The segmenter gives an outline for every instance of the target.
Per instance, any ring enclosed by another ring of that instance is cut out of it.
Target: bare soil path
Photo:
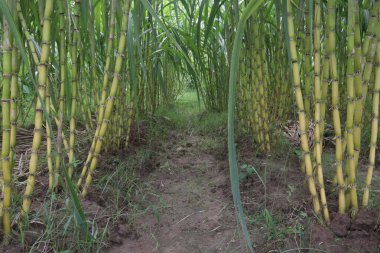
[[[245,252],[244,245],[239,237],[239,232],[230,195],[227,159],[227,152],[223,155],[213,154],[204,149],[200,144],[206,138],[211,138],[191,133],[173,132],[164,148],[165,152],[161,153],[156,161],[157,169],[150,173],[144,181],[151,187],[150,195],[147,200],[148,205],[147,212],[135,221],[138,236],[130,236],[123,239],[121,245],[110,249],[109,253],[136,252],[134,253],[145,252],[179,253],[196,252]]]

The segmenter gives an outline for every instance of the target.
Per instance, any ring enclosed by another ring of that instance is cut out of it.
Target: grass
[[[65,191],[59,194],[53,193],[42,196],[37,196],[34,200],[34,209],[30,216],[30,226],[23,228],[18,236],[22,242],[24,238],[29,252],[44,252],[47,250],[51,250],[55,252],[101,252],[107,245],[111,235],[111,230],[122,220],[133,223],[128,215],[130,211],[136,211],[138,203],[135,200],[135,196],[143,191],[142,185],[137,176],[135,169],[141,159],[136,160],[132,159],[130,163],[115,158],[110,165],[114,169],[110,174],[103,170],[94,184],[88,199],[81,201],[85,214],[91,236],[91,240],[86,240],[78,220],[78,215],[72,198],[69,192]],[[110,162],[111,158],[106,161]]]
[[[173,126],[178,129],[196,131],[197,133],[206,134],[214,133],[217,134],[225,128],[227,123],[227,113],[210,112],[206,112],[206,111],[202,103],[198,103],[198,100],[196,92],[191,90],[186,90],[178,99],[175,105],[163,106],[157,111],[157,116],[161,116],[170,121]]]
[[[202,151],[218,149],[221,144],[220,140],[224,138],[227,117],[225,113],[207,113],[202,103],[198,103],[196,92],[189,90],[180,95],[175,105],[169,105],[161,106],[155,115],[138,119],[136,123],[141,129],[143,135],[136,138],[132,148],[127,154],[114,154],[104,153],[96,173],[89,196],[81,202],[87,222],[91,239],[86,241],[74,200],[66,184],[59,192],[47,193],[47,187],[35,187],[38,191],[34,193],[32,211],[29,216],[30,226],[25,227],[21,226],[19,232],[14,234],[15,242],[25,242],[25,246],[13,245],[18,251],[27,249],[31,252],[101,252],[108,246],[114,235],[115,229],[120,222],[127,225],[132,232],[135,228],[135,220],[146,212],[153,211],[159,223],[161,214],[167,205],[162,200],[158,205],[147,205],[148,195],[155,195],[151,187],[141,180],[141,173],[150,173],[145,169],[156,167],[152,163],[156,155],[167,148],[165,143],[173,130],[177,129],[188,134],[197,133],[210,136],[210,138],[203,138],[199,144]],[[13,212],[17,216],[16,208],[22,200],[22,195],[14,195]],[[38,184],[46,184],[48,175],[42,172],[38,177]],[[23,185],[15,185],[21,190]],[[46,159],[41,157],[40,164]],[[87,145],[84,141],[81,145]],[[166,165],[161,163],[161,167]]]
[[[142,193],[146,194],[148,192],[139,177],[139,172],[152,157],[152,150],[141,148],[127,157],[109,154],[103,154],[99,168],[96,173],[95,179],[88,198],[81,200],[88,226],[88,230],[91,235],[91,240],[86,240],[80,224],[79,216],[72,197],[65,183],[59,192],[47,192],[47,174],[44,172],[38,173],[36,191],[33,196],[32,211],[29,216],[30,226],[24,226],[18,218],[15,223],[19,228],[14,234],[14,243],[21,242],[25,245],[13,244],[6,248],[15,247],[14,252],[26,251],[33,252],[103,252],[104,248],[108,246],[114,229],[120,221],[133,225],[134,214],[141,212],[141,205],[136,199],[137,194],[143,199]],[[13,217],[17,217],[18,208],[22,199],[22,195],[15,195],[13,203]],[[20,192],[24,186],[20,183],[16,183],[16,188],[21,188],[14,192]]]
[[[155,204],[150,203],[149,199],[158,197],[152,186],[144,182],[145,177],[155,168],[171,173],[175,170],[182,169],[169,162],[155,165],[155,157],[166,152],[169,138],[178,138],[172,135],[174,131],[188,135],[195,134],[201,136],[197,144],[197,152],[213,154],[222,154],[226,160],[226,127],[227,117],[226,113],[206,112],[204,106],[198,104],[196,92],[188,90],[181,95],[175,105],[160,106],[156,114],[138,119],[136,123],[141,129],[141,136],[136,137],[130,150],[126,153],[113,154],[105,152],[102,156],[102,161],[96,173],[89,197],[82,202],[92,239],[86,240],[80,224],[73,199],[65,186],[60,193],[45,193],[45,188],[37,187],[33,211],[29,217],[31,226],[21,229],[20,233],[14,235],[20,242],[24,237],[27,244],[25,247],[31,252],[44,252],[48,250],[56,252],[102,252],[111,245],[119,224],[127,225],[131,233],[136,233],[139,218],[147,213],[153,213],[158,224],[160,223],[162,214],[168,206],[162,198]],[[257,150],[250,134],[240,130],[238,144],[241,179],[241,186],[247,183],[256,182],[247,190],[252,190],[249,201],[261,201],[252,213],[245,206],[245,211],[251,225],[250,231],[256,238],[257,247],[264,245],[270,249],[283,250],[293,248],[312,248],[308,234],[315,218],[306,212],[304,200],[299,198],[299,193],[305,191],[307,195],[307,188],[294,179],[287,179],[290,173],[299,173],[298,166],[299,147],[289,144],[288,140],[278,132],[274,138],[274,147],[270,156],[264,156]],[[323,159],[325,178],[332,179],[335,173],[333,150],[326,147]],[[276,189],[280,190],[289,207],[288,211],[282,211],[272,207],[277,195]],[[374,187],[371,192],[370,207],[376,207],[380,196],[378,188],[380,178],[374,175]],[[187,192],[196,196],[199,190],[195,183],[188,186]],[[195,196],[192,200],[195,207],[204,205]],[[19,205],[22,197],[15,194],[14,205]],[[186,146],[187,142],[177,139],[180,146]],[[285,179],[270,181],[273,176]],[[258,194],[264,195],[264,200],[260,200]],[[362,185],[362,175],[358,185]],[[257,188],[263,188],[261,193]]]

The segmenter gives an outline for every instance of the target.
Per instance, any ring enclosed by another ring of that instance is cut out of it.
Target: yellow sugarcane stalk
[[[18,94],[18,74],[20,67],[19,54],[18,49],[13,42],[12,57],[12,76],[11,80],[10,109],[10,123],[11,127],[10,136],[10,165],[12,169],[16,161],[15,160],[16,136],[17,128],[17,124],[18,110],[17,106]],[[16,24],[18,23],[17,14],[14,18]]]
[[[46,156],[48,168],[49,180],[49,189],[50,191],[53,187],[54,177],[54,171],[52,149],[52,141],[51,137],[52,133],[50,128],[48,125],[48,121],[47,119],[45,123],[46,125],[46,136],[47,152]],[[49,89],[49,78],[47,78],[46,83],[46,93],[45,100],[46,112],[49,116],[50,114],[50,107],[51,99]]]
[[[133,121],[134,115],[134,106],[132,98],[130,104],[130,105],[128,109],[127,110],[127,120],[126,133],[125,148],[127,149],[129,145],[130,136],[131,126]]]
[[[354,77],[355,95],[357,99],[355,103],[354,114],[354,125],[353,129],[354,147],[354,154],[355,170],[357,167],[360,153],[361,143],[361,134],[362,126],[361,124],[362,120],[363,102],[362,98],[363,94],[363,83],[361,71],[362,67],[362,53],[360,29],[359,20],[359,6],[356,6],[355,11],[355,25],[354,44],[355,48],[354,65],[354,73],[355,71]]]
[[[301,141],[301,146],[304,153],[305,170],[307,177],[308,187],[313,200],[314,211],[318,216],[320,213],[320,203],[317,192],[313,175],[313,170],[310,152],[309,149],[308,138],[304,105],[300,83],[299,68],[297,58],[297,52],[295,40],[294,30],[294,26],[292,13],[291,0],[287,0],[287,10],[288,14],[287,19],[288,28],[289,44],[289,48],[292,66],[293,78],[296,100],[298,111],[300,129]]]
[[[115,25],[115,0],[112,0],[111,4],[111,8],[110,12],[111,12],[110,22],[109,35],[107,43],[107,49],[105,67],[103,79],[101,96],[99,106],[98,105],[97,125],[95,133],[96,137],[99,135],[100,126],[103,119],[106,100],[107,98],[107,92],[109,84],[111,63],[112,57],[112,53],[114,37]],[[96,143],[96,139],[94,138],[91,145],[90,149],[83,168],[82,169],[81,174],[77,182],[77,187],[81,186],[83,178],[84,178],[88,170],[88,168],[93,157],[95,147]]]
[[[27,28],[27,25],[21,10],[20,0],[18,0],[17,3],[16,7],[19,19],[24,33],[28,43],[28,47],[32,55],[33,60],[36,65],[38,65],[37,62],[39,62],[39,58],[36,51],[35,45],[34,45],[32,37]]]
[[[3,69],[2,92],[2,140],[1,159],[3,175],[3,204],[2,208],[3,214],[3,219],[4,239],[5,243],[9,242],[11,231],[11,214],[10,210],[11,200],[11,189],[12,171],[10,159],[11,123],[10,115],[11,99],[12,61],[12,37],[8,23],[5,17],[3,15]],[[7,1],[9,8],[12,2]]]
[[[321,103],[322,97],[321,76],[321,49],[320,42],[321,8],[321,4],[320,0],[315,0],[314,33],[314,86],[315,102],[314,119],[315,123],[314,136],[314,150],[317,173],[318,182],[319,186],[320,196],[324,219],[328,223],[330,222],[329,213],[327,205],[327,201],[326,196],[323,176],[322,157],[322,148],[321,125]]]
[[[306,126],[308,127],[310,122],[311,112],[311,86],[313,73],[312,72],[312,62],[311,55],[312,47],[311,49],[312,44],[311,37],[311,23],[312,13],[310,10],[310,5],[313,1],[306,1],[305,4],[305,11],[304,9],[305,17],[305,33],[304,46],[305,54],[304,63],[305,67],[304,76],[304,90],[305,94],[304,99],[304,104],[306,116]]]
[[[339,208],[339,213],[345,213],[345,190],[346,188],[344,180],[343,167],[343,155],[342,134],[340,117],[339,106],[339,91],[338,72],[336,54],[336,33],[335,28],[336,8],[336,4],[335,0],[329,0],[328,3],[328,16],[327,20],[328,26],[328,46],[330,65],[332,88],[331,96],[332,102],[332,109],[333,123],[335,134],[335,154],[336,170],[336,174],[339,190],[338,196]]]
[[[371,134],[370,145],[369,158],[369,162],[367,170],[367,173],[365,181],[365,185],[363,195],[362,205],[367,208],[368,204],[369,196],[373,172],[375,166],[376,152],[378,129],[379,105],[380,80],[380,29],[377,29],[376,34],[376,51],[375,66],[376,64],[375,73],[375,79],[374,88],[373,92],[374,92],[372,104],[372,111]],[[380,24],[380,15],[378,10],[377,28]]]
[[[347,102],[347,114],[346,118],[347,142],[346,146],[347,152],[347,171],[348,175],[347,182],[347,187],[349,190],[346,196],[346,208],[347,210],[351,204],[352,209],[351,212],[354,217],[357,212],[358,208],[358,204],[356,188],[356,173],[355,162],[354,139],[353,128],[354,118],[355,102],[356,100],[354,82],[354,61],[355,51],[354,47],[355,33],[355,15],[354,10],[357,5],[354,0],[349,0],[348,5],[348,17],[347,40],[347,50],[348,54],[347,67],[346,79],[347,85]]]
[[[261,50],[261,52],[259,52],[259,56],[261,60],[261,63],[262,67],[261,67],[263,82],[261,86],[260,85],[260,92],[262,96],[260,100],[264,109],[263,112],[263,118],[262,118],[264,125],[265,150],[265,151],[269,153],[271,151],[270,140],[269,118],[270,119],[268,112],[268,84],[266,62],[265,58],[266,60],[265,54],[266,56],[266,51],[262,49]],[[264,36],[261,36],[260,40],[261,48],[265,46]],[[261,90],[262,87],[263,90]]]
[[[34,130],[32,147],[31,156],[29,163],[29,174],[23,198],[23,202],[21,212],[22,216],[28,215],[30,209],[31,201],[31,196],[33,192],[35,183],[35,179],[37,171],[38,157],[38,153],[42,139],[43,111],[41,100],[45,98],[45,92],[48,75],[47,65],[49,57],[50,46],[51,36],[51,18],[53,11],[54,0],[46,0],[45,5],[43,22],[42,35],[42,39],[41,56],[39,61],[40,63],[38,66],[38,77],[37,81],[38,89],[38,97],[36,103],[34,126]]]
[[[91,161],[90,170],[87,175],[85,184],[82,191],[82,196],[86,196],[89,185],[90,186],[92,179],[92,174],[96,168],[99,154],[100,154],[104,138],[107,131],[108,126],[112,111],[115,97],[116,93],[118,89],[119,81],[121,78],[120,74],[124,58],[124,53],[126,45],[126,37],[128,25],[128,20],[130,5],[130,1],[126,0],[123,10],[122,26],[121,30],[122,32],[120,36],[119,41],[116,60],[114,73],[110,93],[106,105],[104,113],[104,117],[101,123],[98,137],[96,138],[96,142],[93,157]]]

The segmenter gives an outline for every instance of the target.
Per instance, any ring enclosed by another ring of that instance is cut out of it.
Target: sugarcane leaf
[[[250,252],[253,252],[253,248],[247,227],[242,205],[240,193],[239,176],[235,143],[235,108],[236,86],[237,76],[239,72],[239,61],[242,44],[243,34],[247,20],[259,7],[264,1],[262,0],[255,1],[251,0],[245,8],[239,20],[234,40],[231,61],[229,81],[228,117],[228,149],[230,172],[231,187],[235,209],[242,229],[246,244]]]
[[[82,232],[85,236],[86,240],[89,241],[93,238],[92,237],[88,230],[88,224],[86,220],[84,212],[82,207],[75,187],[72,181],[67,172],[67,166],[61,171],[63,171],[64,177],[70,192],[71,199],[74,204],[74,216]]]

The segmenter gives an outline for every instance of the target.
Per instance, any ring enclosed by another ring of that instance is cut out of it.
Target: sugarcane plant
[[[338,196],[338,212],[342,214],[349,213],[354,218],[359,210],[359,194],[358,173],[360,156],[367,153],[363,143],[370,146],[368,173],[363,188],[364,194],[362,198],[363,207],[368,206],[369,187],[375,162],[374,154],[377,143],[377,107],[376,71],[372,71],[377,55],[377,31],[375,27],[378,23],[379,13],[379,2],[363,2],[351,0],[346,3],[331,1],[316,1],[275,1],[275,3],[262,6],[262,13],[273,13],[273,18],[258,14],[248,21],[243,42],[245,52],[240,62],[241,70],[238,82],[238,97],[236,108],[241,128],[252,133],[255,142],[263,153],[271,153],[270,142],[268,136],[282,134],[275,129],[284,126],[295,120],[292,111],[297,110],[298,118],[295,124],[296,131],[290,137],[299,141],[302,152],[301,169],[305,175],[313,202],[314,213],[322,216],[327,225],[331,222],[327,196],[330,189],[326,188],[325,181],[324,154],[332,151],[325,148],[324,136],[330,123],[333,127],[335,156],[335,174],[333,180]],[[370,140],[363,140],[362,133],[367,122],[371,122]],[[366,95],[371,89],[371,76],[374,76],[372,97]],[[293,96],[295,104],[286,99]],[[287,87],[293,82],[293,91]],[[276,20],[276,33],[272,31]],[[283,108],[290,108],[286,114]],[[275,41],[278,43],[265,43],[269,41]],[[342,26],[345,21],[348,26]]]
[[[314,212],[329,225],[332,206],[328,198],[330,191],[337,191],[338,214],[350,214],[354,219],[361,208],[369,207],[370,188],[375,170],[378,124],[380,77],[380,5],[378,1],[325,1],[317,0],[297,1],[285,0],[259,1],[193,0],[189,1],[125,0],[98,1],[86,0],[0,0],[2,48],[1,75],[1,198],[0,212],[5,243],[12,239],[12,224],[28,224],[29,216],[33,211],[34,189],[41,186],[36,179],[45,175],[48,179],[48,194],[59,194],[62,187],[84,199],[90,192],[97,170],[101,170],[101,156],[110,151],[124,151],[128,149],[137,118],[156,113],[161,106],[171,106],[184,89],[194,89],[207,111],[219,112],[229,110],[229,114],[236,112],[238,131],[248,133],[258,153],[270,155],[276,151],[277,141],[290,124],[296,128],[290,139],[295,139],[301,149],[300,174],[305,176]],[[327,168],[324,154],[334,153],[333,190],[326,183]],[[32,138],[25,152],[18,151],[20,145],[19,135],[24,128],[33,129],[28,135]],[[367,163],[364,184],[360,182],[361,160]],[[334,146],[327,147],[325,137],[330,128]],[[228,80],[236,86],[236,104],[228,100],[234,87]],[[18,165],[22,154],[28,159],[27,168]],[[235,44],[240,38],[241,54],[237,54]],[[229,128],[233,130],[235,121],[231,115]],[[20,193],[22,197],[22,204],[15,200]],[[17,176],[16,167],[24,176]],[[235,187],[234,198],[239,196]]]

